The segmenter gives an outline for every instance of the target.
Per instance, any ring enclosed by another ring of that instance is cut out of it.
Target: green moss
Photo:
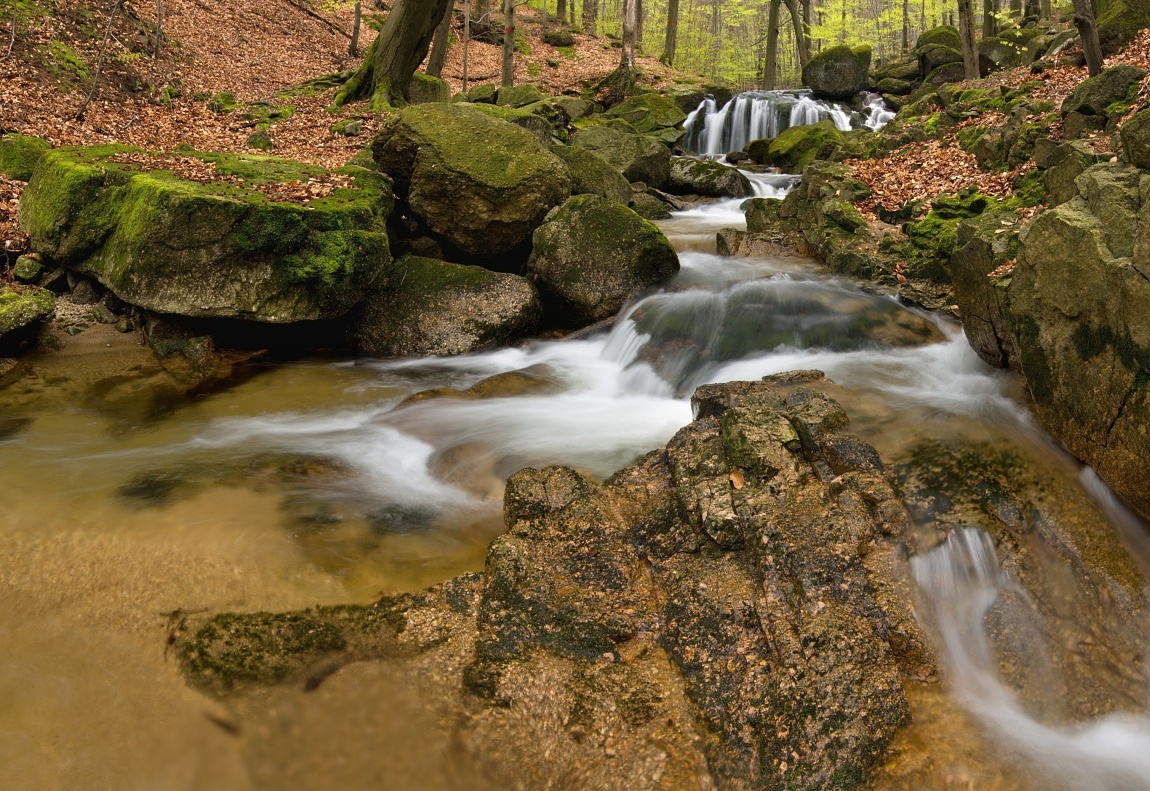
[[[0,337],[20,328],[51,315],[55,307],[55,296],[46,289],[27,287],[0,287]]]
[[[1043,172],[1036,169],[1016,178],[1012,187],[1014,197],[1024,206],[1035,206],[1045,202],[1048,194]]]
[[[574,60],[576,57],[576,51],[574,46],[561,46],[557,48],[558,52],[565,58],[569,60]]]
[[[234,95],[229,92],[218,92],[212,96],[209,102],[209,109],[219,114],[228,114],[235,111],[238,105]]]
[[[54,76],[63,82],[72,83],[86,82],[90,77],[90,72],[89,68],[76,51],[63,42],[56,40],[51,40],[47,46],[47,52],[50,59],[49,66]]]
[[[965,151],[972,152],[977,142],[986,132],[987,128],[983,126],[973,126],[958,130],[957,139],[960,147]]]
[[[37,137],[14,134],[8,134],[0,138],[0,172],[15,180],[24,181],[30,180],[34,167],[44,153],[51,149],[51,144]]]

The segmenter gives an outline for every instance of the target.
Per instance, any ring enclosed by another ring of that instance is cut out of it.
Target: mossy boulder
[[[539,86],[530,84],[501,87],[498,91],[495,104],[516,108],[521,107],[544,100],[548,96]]]
[[[229,114],[235,111],[239,105],[234,95],[229,92],[219,92],[211,96],[208,105],[209,109],[218,114]]]
[[[655,195],[648,192],[637,192],[632,195],[628,207],[641,217],[650,221],[670,219],[672,215],[668,204]]]
[[[735,168],[715,162],[685,157],[674,157],[671,163],[671,173],[667,191],[676,194],[736,198],[750,196],[753,192],[750,182],[747,177]]]
[[[1104,116],[1112,104],[1126,100],[1130,91],[1147,75],[1145,71],[1134,66],[1120,65],[1106,69],[1096,76],[1084,80],[1062,103],[1061,114],[1064,118],[1072,112],[1088,115]]]
[[[693,84],[674,83],[662,91],[664,95],[675,103],[683,113],[689,113],[696,109],[705,100],[705,93],[703,89]]]
[[[498,88],[493,83],[485,83],[472,87],[467,94],[467,101],[474,103],[494,104]]]
[[[1017,44],[1002,37],[992,37],[979,40],[977,46],[980,75],[984,77],[995,71],[1016,66],[1021,63],[1021,50]]]
[[[620,118],[627,121],[638,132],[643,134],[656,133],[665,129],[678,127],[686,119],[686,115],[672,99],[654,93],[649,93],[629,98],[604,113],[604,118]]]
[[[949,47],[939,44],[932,44],[917,51],[920,74],[924,78],[933,71],[941,66],[953,63],[963,63],[962,49]]]
[[[648,137],[604,126],[580,129],[571,139],[571,145],[591,151],[620,171],[631,182],[641,182],[660,189],[667,184],[670,176],[670,152],[665,146]]]
[[[925,81],[931,85],[940,86],[949,83],[962,82],[965,78],[965,69],[963,63],[957,61],[944,64],[934,69],[927,74]]]
[[[547,30],[541,37],[543,43],[556,47],[570,47],[574,45],[575,41],[573,32],[565,28]]]
[[[876,83],[875,87],[877,91],[885,95],[890,94],[901,96],[910,94],[914,90],[914,85],[911,81],[887,77],[881,80]]]
[[[802,70],[802,82],[820,98],[843,100],[850,98],[865,88],[871,57],[871,49],[867,44],[852,48],[844,44],[826,49],[814,56]]]
[[[555,104],[563,109],[571,120],[574,121],[587,117],[593,114],[595,110],[595,105],[590,101],[576,97],[563,96],[555,99]]]
[[[542,312],[538,293],[526,278],[511,274],[494,272],[481,267],[460,265],[408,255],[397,260],[384,282],[357,310],[349,334],[352,345],[366,354],[386,356],[456,355],[504,345],[535,331]]]
[[[15,134],[6,134],[0,137],[0,173],[14,180],[27,182],[31,177],[34,168],[40,157],[52,147],[49,142],[38,137]]]
[[[676,273],[679,268],[678,257],[663,233],[655,226],[626,207],[595,195],[578,195],[569,200],[534,233],[534,252],[527,269],[536,280],[545,301],[553,303],[556,312],[552,319],[568,326],[579,326],[606,319],[616,314],[628,299]]]
[[[1133,41],[1138,31],[1150,27],[1150,6],[1141,0],[1110,0],[1105,11],[1098,19],[1098,30],[1100,43],[1105,54],[1115,54],[1123,47]]]
[[[909,59],[901,61],[896,61],[877,68],[871,74],[875,85],[885,79],[890,79],[913,82],[921,77],[917,59]]]
[[[951,25],[943,25],[923,32],[916,41],[915,50],[921,50],[930,45],[940,45],[957,50],[961,50],[961,40],[958,29]]]
[[[843,143],[843,137],[829,118],[815,124],[791,127],[785,130],[776,137],[769,140],[765,147],[757,141],[748,146],[748,154],[761,164],[776,166],[786,173],[801,173],[806,166],[817,159],[828,159]]]
[[[0,286],[0,345],[9,342],[13,334],[49,317],[55,312],[55,295],[47,289],[28,286]]]
[[[570,146],[555,144],[550,150],[567,164],[572,180],[572,195],[595,194],[624,205],[631,199],[632,189],[626,178],[617,170],[596,154],[586,149]]]
[[[33,249],[54,262],[93,276],[124,301],[160,313],[213,318],[239,318],[273,324],[343,316],[371,290],[391,260],[385,226],[392,207],[392,184],[381,174],[352,166],[332,171],[279,158],[186,152],[160,156],[160,165],[150,165],[145,151],[119,146],[56,149],[43,155],[22,198],[19,214]],[[327,183],[327,195],[305,202],[278,197],[288,184]],[[183,157],[201,180],[185,179],[162,167],[163,157]]]
[[[543,146],[549,146],[555,136],[555,130],[550,120],[541,115],[530,112],[527,108],[535,105],[530,105],[524,108],[515,108],[484,103],[468,105],[471,109],[481,112],[488,116],[520,127],[531,133]]]
[[[417,71],[412,77],[408,90],[408,99],[411,104],[421,104],[435,102],[449,102],[451,98],[451,90],[449,84],[444,80]]]
[[[372,143],[373,155],[380,169],[394,178],[396,191],[432,232],[468,255],[484,259],[506,254],[525,244],[549,210],[570,196],[571,181],[566,164],[549,152],[531,132],[489,116],[477,106],[465,104],[429,104],[410,107],[389,117]]]
[[[1150,110],[1143,110],[1132,117],[1121,127],[1120,134],[1123,151],[1128,161],[1132,164],[1145,170],[1150,170]]]

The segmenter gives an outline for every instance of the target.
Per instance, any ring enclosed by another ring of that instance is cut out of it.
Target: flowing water
[[[101,326],[64,341],[63,350],[29,360],[0,393],[0,465],[6,480],[0,535],[0,753],[4,788],[141,788],[436,787],[435,771],[408,785],[383,757],[382,743],[414,760],[423,726],[401,680],[376,677],[367,665],[347,671],[357,685],[339,700],[284,690],[269,692],[239,735],[221,705],[187,688],[164,648],[174,611],[285,610],[326,603],[371,601],[382,593],[416,589],[482,567],[486,544],[500,532],[503,481],[521,466],[564,463],[603,477],[666,441],[691,418],[689,395],[702,383],[754,378],[797,368],[824,370],[852,419],[851,430],[889,457],[925,436],[1009,440],[1058,461],[1060,485],[1079,486],[1070,465],[1033,425],[1014,376],[987,368],[970,350],[957,325],[827,275],[806,259],[726,259],[714,254],[714,231],[743,224],[738,201],[721,201],[679,213],[661,225],[681,255],[682,271],[670,284],[633,302],[606,331],[455,358],[387,360],[316,360],[274,365],[230,389],[187,403],[172,398],[146,348]],[[980,648],[980,609],[1006,581],[994,568],[992,552],[976,534],[961,534],[914,566],[931,598],[961,698],[985,728],[1004,726],[1024,757],[1090,766],[1146,744],[1142,720],[1112,720],[1075,735],[1051,729],[1016,708]],[[1150,780],[1142,757],[1114,762],[1113,787],[1146,787]],[[759,194],[784,194],[791,177],[755,177]],[[976,755],[996,754],[975,732]]]

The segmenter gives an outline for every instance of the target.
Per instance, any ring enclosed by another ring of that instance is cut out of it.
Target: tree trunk
[[[959,27],[962,50],[965,76],[965,80],[977,80],[979,76],[978,54],[975,42],[974,27],[973,4],[972,0],[958,0],[959,22]]]
[[[810,59],[809,41],[806,37],[799,4],[799,0],[782,0],[785,2],[792,19],[792,24],[794,31],[796,47],[801,68],[805,67]]]
[[[445,62],[454,2],[447,2],[446,11],[435,31],[426,73],[434,77],[440,77]]]
[[[548,0],[542,0],[542,14],[541,31],[545,33],[548,28]]]
[[[619,68],[634,70],[635,62],[636,38],[638,26],[638,10],[639,0],[623,0],[623,27],[621,59]]]
[[[636,12],[636,31],[635,35],[636,47],[637,52],[644,52],[643,40],[645,16],[645,11],[643,5],[643,0],[636,0],[637,11]]]
[[[769,7],[767,29],[767,40],[762,85],[763,90],[774,90],[777,79],[777,68],[779,29],[779,17],[781,0],[770,0]]]
[[[476,0],[473,16],[474,19],[483,20],[490,15],[490,0]]]
[[[1040,0],[1040,17],[1041,21],[1048,22],[1051,20],[1052,12],[1052,7],[1051,0]]]
[[[1074,10],[1073,21],[1078,30],[1086,60],[1089,76],[1095,76],[1102,71],[1103,61],[1093,7],[1090,0],[1073,0]]]
[[[413,74],[426,56],[436,27],[442,19],[450,0],[396,0],[379,34],[369,50],[361,67],[334,98],[337,105],[371,95],[373,111],[381,111],[394,103],[406,101],[408,88]]]
[[[158,59],[164,35],[162,27],[162,0],[157,0],[156,5],[156,22],[155,45],[153,57],[155,63]],[[15,13],[14,20],[15,22]]]
[[[1022,14],[1022,0],[1011,0],[1009,5],[1011,18],[1018,19]]]
[[[660,61],[669,66],[673,66],[674,62],[677,42],[679,0],[668,0],[668,10],[664,51]]]
[[[982,38],[986,39],[996,36],[998,32],[998,22],[996,15],[998,8],[998,0],[983,0],[983,15]]]
[[[902,36],[902,54],[904,57],[908,54],[910,49],[909,36],[910,21],[909,14],[909,0],[903,0]]]
[[[561,25],[566,23],[567,15],[567,0],[557,0],[556,13],[556,17]]]
[[[839,44],[845,44],[847,40],[847,0],[841,0],[841,16],[840,25]]]
[[[514,85],[514,56],[516,44],[515,37],[515,0],[503,0],[504,29],[503,52],[501,76],[501,87],[508,87]]]
[[[469,47],[471,35],[471,15],[470,0],[464,0],[464,26],[463,49],[462,78],[462,90],[465,95],[468,89],[469,69]]]
[[[582,23],[584,34],[593,36],[597,35],[598,0],[584,0],[583,6]]]
[[[362,12],[360,0],[356,0],[354,10],[353,29],[348,52],[351,57],[358,57],[359,38]]]

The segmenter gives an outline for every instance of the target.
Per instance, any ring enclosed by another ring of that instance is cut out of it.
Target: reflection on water
[[[63,353],[30,361],[32,371],[1,391],[0,460],[7,482],[0,538],[0,701],[0,757],[16,787],[229,788],[335,784],[339,777],[378,788],[384,760],[367,748],[364,733],[401,745],[399,721],[418,720],[416,704],[397,705],[401,684],[372,676],[387,670],[357,669],[343,678],[364,677],[364,688],[323,685],[340,698],[317,710],[296,692],[278,691],[247,715],[255,725],[238,735],[218,724],[235,715],[187,689],[162,652],[173,610],[283,610],[323,603],[370,600],[382,593],[418,588],[482,566],[486,544],[500,531],[503,481],[520,467],[564,463],[603,477],[663,443],[691,418],[689,394],[702,383],[755,378],[801,367],[825,370],[852,419],[851,430],[889,455],[925,435],[993,437],[1004,433],[1049,452],[1017,399],[1018,381],[979,362],[955,325],[818,274],[813,262],[800,259],[730,261],[706,251],[717,228],[741,225],[740,201],[722,201],[679,214],[662,225],[683,254],[683,270],[668,289],[629,306],[610,331],[450,359],[315,361],[277,366],[233,388],[186,404],[173,398],[146,350],[102,327],[68,340]],[[346,775],[324,760],[333,751],[347,758]],[[408,768],[427,756],[408,750]]]

